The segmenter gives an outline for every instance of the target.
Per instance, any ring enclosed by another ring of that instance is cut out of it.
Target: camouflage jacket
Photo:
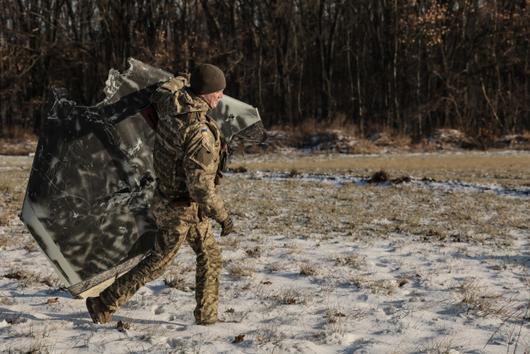
[[[199,209],[201,213],[220,222],[226,219],[228,215],[221,198],[216,189],[216,176],[220,162],[221,136],[220,130],[215,120],[209,117],[206,113],[210,108],[204,100],[185,89],[186,79],[181,77],[176,77],[165,83],[154,93],[152,100],[159,117],[154,149],[154,167],[159,189],[164,196],[179,202],[188,202],[193,201],[199,204]]]

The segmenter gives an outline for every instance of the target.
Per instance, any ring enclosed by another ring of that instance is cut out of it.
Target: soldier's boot
[[[103,303],[99,297],[88,297],[86,301],[86,306],[93,322],[101,324],[107,323],[111,321],[113,312],[106,306]]]

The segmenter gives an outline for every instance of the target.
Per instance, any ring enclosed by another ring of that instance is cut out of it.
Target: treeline
[[[0,134],[6,134],[9,127],[20,126],[37,130],[42,120],[48,88],[53,85],[66,87],[74,100],[84,104],[93,104],[102,98],[102,90],[109,68],[126,69],[126,58],[131,56],[174,72],[190,70],[197,62],[213,62],[224,69],[228,79],[227,93],[258,107],[267,125],[296,125],[312,118],[325,125],[336,121],[354,125],[364,135],[381,128],[418,137],[428,135],[438,127],[451,127],[461,129],[473,135],[510,133],[530,129],[530,2],[526,0],[160,0],[0,0],[1,111]]]

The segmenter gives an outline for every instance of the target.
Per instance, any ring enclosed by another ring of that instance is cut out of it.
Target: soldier
[[[217,322],[219,276],[221,265],[220,250],[212,231],[209,217],[218,222],[222,228],[221,236],[227,235],[233,231],[233,223],[216,188],[222,150],[220,130],[215,120],[205,113],[210,109],[214,109],[222,98],[226,84],[223,72],[215,65],[203,64],[196,67],[191,73],[190,86],[186,87],[186,78],[176,77],[165,83],[155,92],[152,100],[159,117],[154,148],[154,167],[157,178],[157,189],[151,208],[159,229],[152,252],[135,267],[120,277],[97,297],[87,299],[86,304],[93,321],[97,323],[105,323],[110,321],[113,313],[130,298],[141,286],[159,277],[171,262],[185,239],[196,253],[196,306],[194,313],[197,324],[206,325]]]

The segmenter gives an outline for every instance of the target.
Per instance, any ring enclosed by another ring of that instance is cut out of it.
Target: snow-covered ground
[[[370,185],[347,175],[284,175],[250,172],[225,177],[223,192],[234,215],[238,233],[219,240],[222,246],[224,263],[221,282],[220,317],[223,321],[208,327],[194,325],[194,254],[187,246],[182,249],[164,276],[142,288],[114,317],[109,325],[94,325],[86,312],[83,300],[72,299],[61,287],[48,262],[20,221],[14,217],[0,230],[0,274],[0,352],[100,352],[123,353],[151,352],[250,353],[258,352],[347,353],[528,353],[530,348],[530,199],[527,193],[505,194],[502,186],[477,184],[453,187],[449,181],[438,181],[439,186],[426,181],[397,184]]]

